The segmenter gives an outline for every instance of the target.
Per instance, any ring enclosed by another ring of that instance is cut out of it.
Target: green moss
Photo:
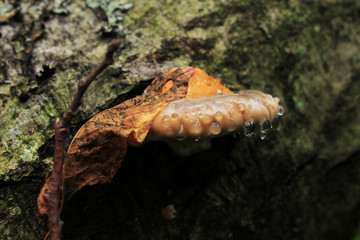
[[[31,164],[25,164],[25,162],[32,163],[36,163],[38,160],[38,148],[44,144],[44,140],[52,136],[50,135],[44,136],[42,130],[50,127],[49,125],[51,117],[43,113],[44,109],[39,111],[40,107],[37,99],[34,99],[31,107],[26,107],[17,101],[13,101],[13,104],[5,106],[2,110],[2,117],[0,121],[1,146],[0,151],[0,179],[3,180],[15,179],[20,180],[22,177],[27,176],[33,171]]]
[[[209,1],[205,2],[201,1],[183,1],[179,2],[175,1],[168,1],[164,2],[160,1],[142,1],[138,0],[134,2],[134,8],[130,11],[124,21],[124,26],[128,28],[132,32],[128,37],[129,41],[131,41],[134,47],[124,52],[122,59],[126,60],[126,56],[134,56],[135,54],[140,58],[147,56],[153,53],[162,46],[163,41],[168,41],[175,37],[186,37],[187,35],[181,27],[187,24],[187,22],[201,14],[206,14],[216,7],[216,1]],[[166,5],[166,14],[162,10],[164,5]],[[177,59],[175,57],[171,59]]]

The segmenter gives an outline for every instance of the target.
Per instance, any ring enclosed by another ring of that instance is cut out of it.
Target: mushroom
[[[206,73],[196,68],[189,81],[189,88],[188,93],[185,98],[171,102],[168,106],[155,116],[152,123],[148,139],[156,139],[165,140],[173,151],[181,156],[188,156],[200,150],[211,148],[210,138],[236,132],[245,127],[245,131],[250,129],[256,124],[261,126],[265,123],[270,123],[283,112],[283,108],[279,104],[280,99],[256,90],[243,90],[236,94],[221,85],[219,81],[210,77]],[[181,141],[186,139],[191,139],[191,141]],[[254,135],[249,132],[245,135]]]

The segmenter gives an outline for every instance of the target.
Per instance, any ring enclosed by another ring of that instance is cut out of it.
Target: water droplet
[[[264,123],[260,125],[260,132],[263,133],[268,133],[271,129],[272,128],[271,124],[269,120],[265,119]]]
[[[271,125],[270,121],[266,119],[265,119],[264,123],[260,124],[260,139],[263,140],[267,138],[268,134],[270,131],[272,126]]]
[[[202,137],[198,137],[194,138],[195,143],[196,142],[199,142],[201,138]]]
[[[243,128],[244,134],[245,136],[250,137],[254,135],[255,133],[255,129],[256,127],[252,120],[250,122],[249,120],[247,121],[246,122]]]
[[[282,106],[279,106],[279,110],[278,115],[281,116],[283,115],[284,109]]]
[[[211,134],[216,135],[220,133],[221,132],[221,128],[219,124],[215,121],[213,122],[212,122],[210,126],[210,130]]]
[[[265,140],[267,138],[268,134],[269,133],[260,131],[260,138],[261,140]]]
[[[222,95],[223,94],[221,90],[219,89],[218,88],[217,93],[218,95]]]

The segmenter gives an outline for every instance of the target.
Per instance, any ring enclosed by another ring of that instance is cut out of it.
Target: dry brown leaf
[[[97,184],[109,183],[117,171],[125,157],[128,142],[135,147],[143,142],[151,126],[153,118],[171,102],[186,97],[190,78],[193,74],[195,69],[191,67],[186,68],[176,68],[162,75],[151,83],[147,88],[143,94],[104,111],[96,115],[81,127],[72,141],[68,150],[63,167],[63,176],[64,186],[63,193],[68,198],[85,186]],[[43,195],[49,187],[49,176],[38,198],[38,202],[39,212],[43,215],[47,214],[47,209]]]
[[[144,140],[151,126],[153,118],[171,102],[185,97],[187,92],[187,87],[190,77],[193,72],[193,68],[178,68],[174,71],[163,75],[153,81],[143,94],[114,107],[106,110],[98,114],[88,121],[78,132],[71,143],[64,164],[64,172],[66,193],[69,197],[86,185],[92,185],[100,183],[109,183],[119,168],[125,156],[127,146],[127,142],[135,146],[141,144]],[[174,83],[172,88],[165,92],[162,91],[166,83],[171,81]]]

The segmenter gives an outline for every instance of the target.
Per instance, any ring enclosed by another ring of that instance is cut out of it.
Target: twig
[[[103,70],[114,62],[113,57],[114,52],[118,49],[120,42],[114,39],[108,47],[107,52],[104,59],[87,77],[83,82],[79,82],[77,91],[71,104],[67,111],[63,115],[61,119],[57,120],[55,127],[55,148],[53,169],[50,181],[50,189],[44,195],[44,199],[46,199],[48,212],[48,224],[51,240],[61,240],[61,231],[63,223],[60,218],[59,203],[60,189],[62,181],[62,173],[65,144],[65,137],[71,121],[76,111],[81,104],[81,98],[89,86],[93,81]]]

